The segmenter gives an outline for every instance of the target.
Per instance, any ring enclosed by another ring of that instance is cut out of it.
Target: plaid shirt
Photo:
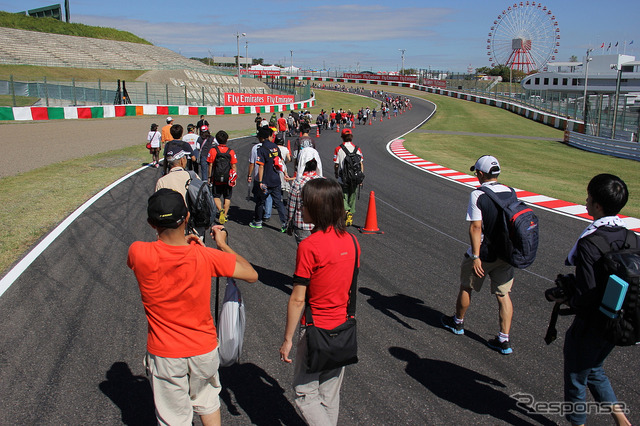
[[[288,206],[289,210],[288,215],[288,221],[296,228],[311,231],[314,226],[313,224],[304,222],[302,216],[302,199],[301,195],[303,187],[310,179],[323,178],[314,171],[312,172],[305,172],[300,180],[296,180],[292,186],[290,193]]]

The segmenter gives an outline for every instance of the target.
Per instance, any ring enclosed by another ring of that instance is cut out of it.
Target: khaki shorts
[[[147,374],[150,378],[155,402],[158,424],[175,425],[191,425],[194,412],[199,415],[205,415],[213,413],[220,408],[219,396],[221,388],[218,372],[219,362],[218,349],[209,353],[187,358],[166,358],[148,354],[145,358],[145,365],[147,369]]]
[[[473,260],[466,255],[461,265],[460,278],[461,287],[467,289],[472,289],[479,292],[484,282],[484,278],[488,275],[491,280],[491,293],[498,295],[505,295],[509,293],[513,284],[514,272],[513,267],[503,260],[498,259],[494,262],[482,262],[482,267],[485,273],[485,277],[479,277],[475,275],[473,268]]]

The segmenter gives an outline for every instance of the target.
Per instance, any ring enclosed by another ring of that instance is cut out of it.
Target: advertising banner
[[[295,97],[292,95],[282,95],[262,94],[240,93],[224,93],[224,106],[266,105],[289,104],[295,102]]]
[[[417,83],[417,77],[415,76],[384,75],[370,74],[360,74],[344,73],[342,78],[351,79],[359,79],[374,80],[396,82]]]
[[[280,70],[263,70],[241,69],[240,72],[242,74],[247,74],[256,76],[260,77],[265,76],[278,76],[282,73],[281,72]]]
[[[429,79],[424,79],[423,81],[423,85],[428,86],[443,88],[447,88],[446,82],[445,80]]]

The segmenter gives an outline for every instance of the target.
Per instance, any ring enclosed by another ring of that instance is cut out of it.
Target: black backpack
[[[216,156],[213,164],[211,180],[215,183],[222,183],[227,184],[229,181],[229,176],[231,168],[231,158],[230,149],[223,153],[217,146],[213,148],[216,150]]]
[[[187,205],[190,215],[189,225],[193,228],[198,227],[207,227],[211,226],[212,218],[217,211],[215,204],[208,185],[199,178],[195,172],[189,171],[190,178],[187,182],[186,187],[187,191],[186,196]]]
[[[489,188],[482,186],[477,189],[484,192],[498,207],[502,212],[503,231],[501,234],[503,238],[501,241],[491,241],[492,245],[497,248],[503,259],[511,265],[519,269],[523,269],[531,265],[535,260],[538,246],[539,236],[538,218],[531,208],[517,198],[515,191],[511,188],[511,196],[508,200],[503,200]],[[500,226],[498,222],[495,226]]]
[[[356,145],[353,152],[349,152],[346,148],[344,144],[339,145],[346,155],[342,167],[342,181],[344,186],[351,190],[352,190],[359,186],[364,180],[365,176],[362,170],[362,159],[358,153],[358,148]]]
[[[625,243],[620,250],[612,250],[610,245],[603,236],[594,234],[586,237],[603,253],[602,257],[594,266],[604,273],[600,276],[607,280],[610,275],[616,275],[629,284],[621,309],[616,318],[612,319],[598,311],[603,325],[605,339],[618,346],[628,346],[640,343],[640,249],[637,243],[637,238],[634,232],[627,230]],[[603,291],[606,286],[605,281],[602,285]]]

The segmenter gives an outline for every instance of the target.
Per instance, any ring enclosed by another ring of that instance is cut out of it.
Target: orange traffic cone
[[[383,115],[381,114],[380,118],[380,122],[383,122]]]
[[[288,138],[287,143],[287,148],[290,153],[291,153],[290,141]]]
[[[364,228],[360,228],[359,231],[364,234],[383,234],[384,232],[380,231],[378,227],[377,220],[377,216],[374,191],[371,191],[370,194],[367,215]]]
[[[316,137],[319,138],[320,136],[320,128],[321,127],[317,126]]]
[[[369,125],[372,125],[372,120],[370,116],[369,121]]]
[[[356,121],[352,120],[351,128],[355,128],[355,122]]]
[[[339,123],[336,127],[336,132],[339,133],[340,132],[340,128]]]

